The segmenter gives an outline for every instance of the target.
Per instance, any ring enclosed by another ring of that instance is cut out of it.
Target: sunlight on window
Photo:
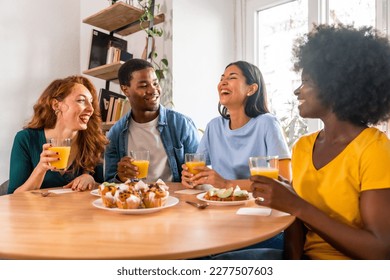
[[[357,27],[365,25],[371,26],[375,26],[375,1],[371,0],[353,0],[351,1],[329,0],[329,23],[331,24],[336,23],[351,24]]]
[[[294,89],[298,87],[300,83],[300,76],[292,70],[292,47],[295,39],[299,36],[307,32],[308,20],[308,0],[300,0],[291,2],[273,7],[268,9],[258,11],[257,15],[258,25],[258,65],[263,74],[268,94],[268,98],[271,111],[278,117],[281,122],[286,135],[289,146],[301,135],[307,132],[307,128],[304,120],[300,118],[296,107],[297,105],[296,98],[293,94]]]
[[[292,70],[292,49],[295,39],[308,32],[308,0],[296,0],[257,11],[257,28],[258,32],[257,51],[257,64],[263,74],[267,89],[270,109],[279,119],[285,132],[289,146],[291,147],[295,140],[308,131],[306,121],[299,117],[296,98],[292,93],[300,84],[300,76]],[[330,24],[336,23],[351,24],[356,27],[364,25],[368,25],[375,26],[376,12],[375,1],[371,0],[351,0],[347,1],[333,0],[329,0],[329,8],[328,15]]]

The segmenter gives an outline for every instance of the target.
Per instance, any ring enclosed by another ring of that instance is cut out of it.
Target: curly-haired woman
[[[251,176],[253,193],[257,204],[280,210],[294,215],[297,219],[285,232],[285,258],[292,259],[390,259],[390,141],[385,134],[371,125],[390,119],[390,45],[387,39],[370,27],[355,28],[341,25],[337,26],[319,25],[298,41],[294,50],[296,62],[294,66],[296,71],[302,71],[302,85],[294,91],[299,101],[299,114],[305,118],[317,118],[323,121],[324,128],[314,133],[301,137],[293,147],[292,158],[292,167],[293,187],[287,183],[260,176]],[[219,255],[216,259],[261,259],[276,258],[275,249],[253,249]]]
[[[303,118],[317,118],[323,121],[324,128],[314,133],[300,138],[294,147],[292,155],[293,185],[294,192],[288,190],[289,184],[259,176],[252,177],[252,188],[258,204],[287,212],[297,217],[296,222],[285,233],[287,258],[306,259],[390,259],[390,142],[386,135],[372,126],[379,122],[388,120],[390,116],[390,46],[388,40],[380,35],[374,28],[366,27],[356,29],[351,26],[335,26],[319,25],[298,43],[295,49],[295,69],[302,72],[302,84],[294,93],[299,101],[299,112]]]
[[[87,78],[80,76],[71,76],[66,78],[54,80],[44,91],[34,106],[34,115],[25,128],[16,134],[11,152],[9,185],[8,193],[20,192],[30,190],[62,186],[66,188],[81,191],[92,188],[96,182],[103,182],[103,168],[101,159],[104,148],[108,142],[101,129],[101,119],[99,111],[96,89]],[[47,140],[53,138],[71,138],[71,150],[67,168],[63,171],[58,171],[49,163],[57,160],[54,151],[49,150],[50,145]]]

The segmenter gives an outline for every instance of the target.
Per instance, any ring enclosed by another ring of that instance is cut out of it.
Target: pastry
[[[134,187],[130,186],[131,187],[123,188],[118,188],[115,194],[117,207],[123,209],[136,209],[140,208],[142,200],[141,199],[140,194],[136,191]]]
[[[143,189],[143,202],[146,208],[151,208],[164,206],[166,202],[168,195],[169,197],[168,187],[160,180],[153,184],[149,184],[148,189]]]
[[[103,183],[103,184],[99,186],[99,188],[103,204],[107,207],[110,208],[115,208],[116,206],[116,200],[115,195],[117,188],[116,184],[112,183]]]
[[[244,190],[241,190],[239,186],[234,187],[236,188],[231,187],[226,189],[227,188],[218,189],[220,188],[212,188],[207,191],[204,196],[204,199],[214,201],[233,201],[248,200],[249,196],[248,191]]]
[[[110,208],[130,209],[147,208],[151,208],[164,206],[169,195],[168,188],[163,181],[159,179],[156,183],[151,184],[147,184],[142,181],[136,182],[138,183],[127,181],[127,182],[118,184],[105,182],[98,187],[98,192],[101,196],[102,200],[104,206]]]

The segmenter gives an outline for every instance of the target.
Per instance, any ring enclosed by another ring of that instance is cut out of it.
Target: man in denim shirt
[[[181,166],[184,162],[184,154],[196,152],[199,142],[199,134],[192,120],[184,115],[164,107],[160,103],[161,88],[152,64],[142,59],[131,59],[122,65],[118,72],[118,76],[121,89],[130,101],[131,111],[114,124],[107,135],[110,142],[105,151],[105,181],[119,181],[124,182],[128,179],[135,178],[138,173],[138,168],[132,164],[132,158],[128,156],[130,150],[150,150],[150,162],[148,176],[145,181],[155,181],[160,178],[165,181],[181,182]]]

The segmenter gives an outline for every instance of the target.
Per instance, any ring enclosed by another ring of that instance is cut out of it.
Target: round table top
[[[179,183],[168,183],[170,196],[178,198],[178,204],[152,213],[142,213],[137,215],[125,214],[98,208],[93,205],[100,198],[88,192],[75,192],[51,194],[45,198],[38,192],[25,192],[0,197],[0,258],[5,259],[183,259],[196,258],[238,249],[260,242],[278,234],[294,221],[294,216],[274,210],[267,216],[235,214],[239,208],[262,208],[251,201],[241,205],[224,206],[212,205],[202,210],[185,203],[186,200],[198,201],[197,194],[177,193],[185,188]]]

